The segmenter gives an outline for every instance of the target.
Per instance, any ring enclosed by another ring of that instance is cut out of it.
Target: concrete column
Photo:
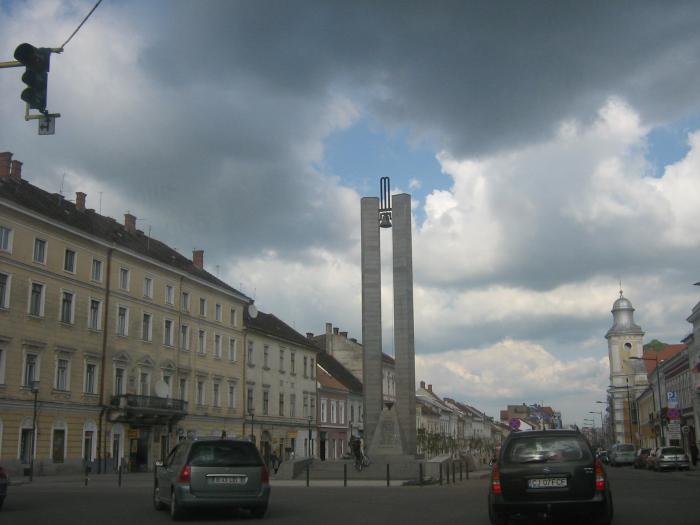
[[[375,197],[366,197],[361,199],[361,261],[362,283],[362,324],[363,370],[364,420],[364,443],[370,443],[374,434],[382,407],[382,358],[381,293],[380,235],[378,220],[379,199]]]
[[[393,286],[394,294],[394,340],[396,379],[396,407],[402,439],[403,453],[412,455],[416,454],[416,416],[415,393],[415,355],[414,332],[411,214],[411,197],[407,194],[392,195]]]

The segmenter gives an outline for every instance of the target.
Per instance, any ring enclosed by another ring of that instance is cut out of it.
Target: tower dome
[[[613,325],[606,334],[606,338],[615,335],[643,335],[644,333],[639,325],[635,324],[633,314],[635,310],[629,300],[623,296],[622,290],[620,290],[620,297],[614,303],[611,312],[613,315]]]

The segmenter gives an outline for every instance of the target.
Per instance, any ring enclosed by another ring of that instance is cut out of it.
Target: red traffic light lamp
[[[31,109],[35,109],[46,114],[48,78],[48,74],[50,67],[50,60],[51,48],[37,48],[27,43],[22,43],[15,49],[14,56],[16,60],[25,66],[26,70],[22,77],[22,81],[28,86],[21,92],[21,99],[25,101]]]

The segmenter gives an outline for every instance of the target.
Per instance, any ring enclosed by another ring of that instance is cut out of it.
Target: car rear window
[[[684,454],[685,452],[682,448],[678,447],[666,447],[661,450],[661,454],[667,454],[671,455],[680,454]]]
[[[256,449],[252,444],[243,442],[219,441],[214,442],[193,443],[190,453],[190,465],[200,467],[228,467],[251,466],[258,466],[262,465],[261,459]]]
[[[586,460],[592,461],[592,456],[589,447],[583,439],[576,436],[535,436],[512,440],[504,454],[504,462],[517,464],[528,463],[561,462],[576,462]]]
[[[619,445],[618,450],[620,452],[634,452],[634,446],[632,445],[622,444],[624,445]]]

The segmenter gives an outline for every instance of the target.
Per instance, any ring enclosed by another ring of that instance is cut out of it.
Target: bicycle
[[[359,457],[355,456],[355,460],[354,464],[355,468],[358,471],[362,471],[364,467],[365,468],[369,466],[371,463],[370,457],[363,453],[362,453],[361,457]]]

